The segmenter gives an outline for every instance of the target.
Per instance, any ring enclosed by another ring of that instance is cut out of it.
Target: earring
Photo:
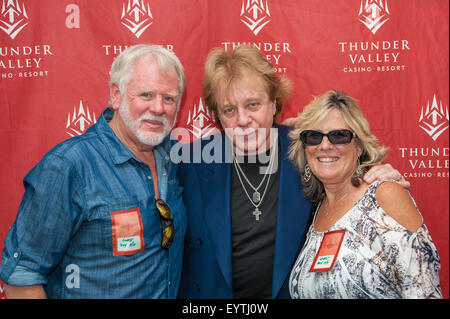
[[[360,159],[359,156],[357,160],[357,164],[356,177],[358,178],[362,178],[362,177],[364,173],[361,167]]]
[[[311,179],[311,172],[310,168],[308,164],[305,165],[305,170],[304,175],[303,177],[305,182],[308,183]]]

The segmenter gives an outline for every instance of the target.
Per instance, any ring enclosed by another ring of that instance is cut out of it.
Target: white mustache
[[[162,123],[163,123],[164,127],[166,127],[168,126],[168,122],[166,118],[162,116],[157,116],[149,114],[143,114],[139,119],[139,123],[143,122],[141,121],[150,120],[158,121]]]

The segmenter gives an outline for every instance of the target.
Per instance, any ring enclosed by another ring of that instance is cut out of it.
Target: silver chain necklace
[[[262,213],[259,208],[264,198],[267,191],[270,180],[270,173],[272,170],[275,160],[274,160],[277,153],[277,143],[274,143],[274,146],[271,152],[270,160],[269,161],[269,165],[260,184],[256,187],[251,183],[245,174],[237,161],[234,152],[233,155],[233,161],[235,165],[236,172],[242,187],[247,197],[251,203],[255,208],[252,214],[255,216],[255,220],[259,222],[259,218]],[[250,186],[254,191],[251,198],[241,178],[241,173],[245,180]],[[263,192],[262,197],[258,190],[262,186],[265,179],[269,174],[265,188]]]
[[[261,181],[257,187],[253,186],[253,185],[249,180],[245,174],[237,160],[235,160],[235,166],[239,169],[240,175],[241,173],[245,180],[253,190],[254,191],[252,195],[252,201],[257,204],[257,203],[261,201],[261,195],[259,191],[260,188],[263,184],[268,174],[266,172],[264,175]],[[238,177],[240,177],[239,175],[238,173]],[[270,161],[269,164],[270,166]]]
[[[342,200],[349,194],[350,190],[348,191],[341,197],[335,201],[336,205],[340,203],[341,199]],[[325,217],[328,217],[329,213],[329,203],[328,198],[326,198],[327,200],[327,205],[326,210],[324,207],[325,211]]]

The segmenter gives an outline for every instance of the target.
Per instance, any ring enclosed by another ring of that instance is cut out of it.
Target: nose
[[[159,115],[163,114],[164,112],[164,107],[163,100],[162,96],[158,95],[156,97],[149,102],[149,110],[152,114]]]
[[[237,117],[238,115],[238,126],[241,127],[246,127],[251,123],[251,119],[248,113],[245,109],[241,108],[238,108]]]
[[[320,149],[329,149],[333,147],[333,145],[329,140],[327,136],[323,136],[323,138],[321,144],[319,145]]]

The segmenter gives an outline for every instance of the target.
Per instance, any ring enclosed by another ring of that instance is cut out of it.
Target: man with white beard
[[[186,215],[176,174],[176,166],[169,160],[170,141],[166,137],[174,125],[185,85],[184,69],[177,57],[171,52],[161,47],[152,45],[135,45],[122,52],[113,62],[110,73],[110,107],[105,109],[98,121],[83,135],[69,139],[53,148],[24,178],[25,192],[17,217],[6,238],[0,271],[0,280],[5,281],[6,298],[175,298],[179,287],[186,222]]]

